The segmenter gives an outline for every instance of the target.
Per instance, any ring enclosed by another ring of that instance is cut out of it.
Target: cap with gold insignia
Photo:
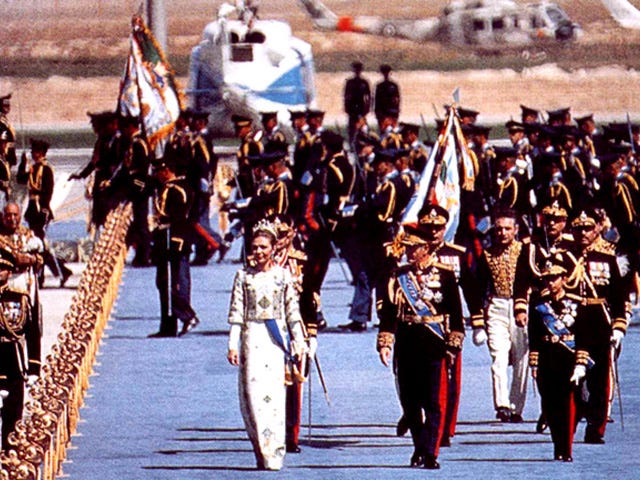
[[[290,118],[292,120],[298,119],[301,118],[305,118],[307,113],[303,110],[289,110]]]
[[[553,277],[567,274],[567,270],[562,264],[550,261],[548,261],[545,265],[541,272],[541,277]]]
[[[580,212],[572,222],[571,225],[573,228],[588,227],[595,227],[597,223],[596,219],[597,217],[595,211],[589,209],[585,209]]]
[[[524,132],[525,131],[525,127],[522,123],[512,120],[509,121],[505,123],[505,127],[508,131],[510,133],[520,132]]]
[[[419,214],[418,225],[446,225],[449,219],[449,214],[446,209],[439,205],[427,205],[421,209]]]
[[[565,218],[568,216],[566,208],[563,207],[558,200],[554,200],[551,204],[547,205],[542,208],[541,212],[543,216],[552,217],[560,217]]]

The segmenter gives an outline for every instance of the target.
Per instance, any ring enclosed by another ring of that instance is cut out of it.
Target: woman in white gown
[[[275,264],[273,257],[276,240],[276,231],[272,224],[261,222],[254,228],[249,265],[237,272],[234,280],[228,320],[231,325],[229,339],[228,362],[240,367],[238,388],[241,411],[247,432],[252,444],[259,469],[281,470],[285,453],[285,367],[288,359],[297,354],[301,355],[305,346],[297,295],[291,274],[285,269]]]

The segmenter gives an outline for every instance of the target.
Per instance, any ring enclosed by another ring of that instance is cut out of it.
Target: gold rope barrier
[[[62,473],[62,463],[65,459],[71,436],[77,429],[79,414],[89,383],[101,339],[118,293],[127,251],[125,240],[126,233],[131,220],[131,204],[120,206],[110,214],[88,263],[82,274],[70,307],[63,320],[62,329],[43,365],[41,375],[30,390],[30,401],[26,404],[23,419],[18,422],[8,441],[10,447],[0,458],[2,465],[0,480],[53,480]]]

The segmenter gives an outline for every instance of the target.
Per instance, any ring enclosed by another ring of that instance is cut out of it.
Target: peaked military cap
[[[548,117],[548,121],[550,122],[554,120],[562,119],[566,118],[570,111],[570,107],[565,107],[567,108],[562,108],[554,110],[547,111]]]
[[[263,123],[271,119],[277,119],[277,113],[276,111],[273,111],[269,112],[261,112],[261,118]]]
[[[321,110],[315,109],[309,109],[306,111],[306,115],[307,119],[314,118],[323,118],[325,114],[325,112]]]
[[[265,145],[264,150],[260,155],[252,156],[249,157],[250,162],[255,166],[267,166],[285,158],[288,153],[288,145],[286,142],[276,141],[270,141]]]
[[[419,133],[420,127],[419,125],[411,123],[401,122],[399,125],[402,133],[413,133],[417,135]]]
[[[521,122],[513,121],[515,120],[511,120],[505,123],[505,129],[506,127],[509,132],[524,132],[525,130],[525,126]]]
[[[543,216],[554,217],[560,217],[567,218],[568,215],[565,206],[561,206],[559,200],[555,200],[550,204],[545,206],[541,209],[541,213]]]
[[[423,206],[418,215],[418,225],[444,225],[448,222],[449,218],[449,214],[447,210],[443,207],[439,205],[434,205],[428,204]]]
[[[540,111],[526,106],[521,104],[520,107],[521,111],[521,115],[523,119],[528,116],[533,116],[537,119],[539,117]]]
[[[360,61],[353,61],[351,65],[353,70],[356,71],[362,71],[363,67],[363,63]]]
[[[12,252],[8,249],[3,247],[4,248],[0,248],[0,270],[13,270],[15,267],[16,261],[15,257]]]
[[[566,275],[568,272],[565,262],[560,259],[552,258],[547,261],[543,267],[540,273],[542,277],[553,277],[562,275]]]
[[[515,148],[507,146],[495,146],[494,149],[497,158],[515,158],[518,154],[518,150]]]
[[[31,149],[36,151],[41,152],[46,154],[50,146],[50,144],[48,141],[40,139],[30,139],[30,141]]]
[[[475,119],[480,113],[481,112],[468,108],[462,107],[458,107],[458,113],[461,118],[465,118],[469,117]]]
[[[379,66],[379,71],[384,74],[389,73],[392,69],[390,65],[386,64],[383,64]]]
[[[112,111],[104,111],[102,112],[87,112],[87,114],[90,118],[90,123],[98,125],[103,125],[118,118],[117,117],[116,113]]]
[[[293,120],[306,117],[307,113],[306,111],[302,110],[289,110],[289,112],[291,120]]]
[[[598,217],[596,212],[592,209],[584,209],[572,220],[571,226],[575,228],[584,227],[592,227],[596,226]]]
[[[231,116],[231,120],[237,128],[238,127],[244,127],[251,126],[252,124],[252,119],[246,116],[235,114]]]
[[[323,144],[330,152],[335,153],[343,150],[344,146],[344,138],[340,135],[330,130],[324,130],[321,134],[321,140]]]
[[[577,117],[574,119],[578,126],[579,126],[589,121],[594,121],[594,116],[592,113],[581,117]]]

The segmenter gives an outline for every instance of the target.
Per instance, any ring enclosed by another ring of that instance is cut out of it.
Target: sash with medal
[[[552,339],[552,343],[558,343],[562,345],[572,353],[575,353],[575,340],[572,334],[563,320],[557,316],[551,307],[548,303],[544,303],[535,307],[542,317],[543,323],[553,338],[558,340],[554,342]],[[591,358],[587,358],[587,369],[591,368],[594,364],[594,362]]]
[[[428,305],[423,298],[421,288],[416,284],[415,277],[406,272],[397,277],[398,282],[407,301],[412,310],[419,316],[424,318],[434,316]],[[424,325],[442,340],[445,340],[445,331],[441,322],[430,322],[425,318]]]

